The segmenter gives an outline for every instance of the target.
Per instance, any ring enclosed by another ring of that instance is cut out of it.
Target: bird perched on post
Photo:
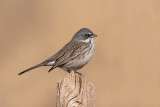
[[[49,58],[43,62],[34,66],[19,73],[18,75],[22,75],[24,73],[36,68],[43,66],[52,66],[50,70],[47,72],[49,72],[54,69],[54,68],[59,67],[66,71],[70,73],[72,70],[76,71],[81,68],[88,63],[92,56],[94,51],[94,37],[98,36],[94,34],[90,29],[86,28],[83,28],[79,30],[73,37],[63,48],[54,55]]]

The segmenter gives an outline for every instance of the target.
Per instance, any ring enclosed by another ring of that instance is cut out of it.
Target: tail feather
[[[42,62],[41,64],[36,65],[23,71],[18,74],[18,75],[22,75],[22,74],[27,72],[33,69],[37,68],[41,66],[43,66]]]

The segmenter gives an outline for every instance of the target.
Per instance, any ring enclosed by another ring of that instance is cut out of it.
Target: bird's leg
[[[79,74],[79,75],[84,77],[81,73],[76,71],[77,70],[72,70],[76,73]]]

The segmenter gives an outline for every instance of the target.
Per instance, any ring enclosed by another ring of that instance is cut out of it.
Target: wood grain
[[[90,82],[82,75],[79,73],[77,73],[73,71],[71,73],[64,77],[64,79],[59,81],[58,83],[57,90],[57,96],[56,101],[57,99],[56,103],[57,107],[95,107],[95,86]]]

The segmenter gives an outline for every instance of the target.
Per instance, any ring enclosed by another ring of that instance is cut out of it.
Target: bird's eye
[[[87,39],[90,35],[89,34],[85,34],[85,35]]]
[[[87,33],[86,35],[85,33],[86,38],[90,37],[92,34],[91,33]]]

